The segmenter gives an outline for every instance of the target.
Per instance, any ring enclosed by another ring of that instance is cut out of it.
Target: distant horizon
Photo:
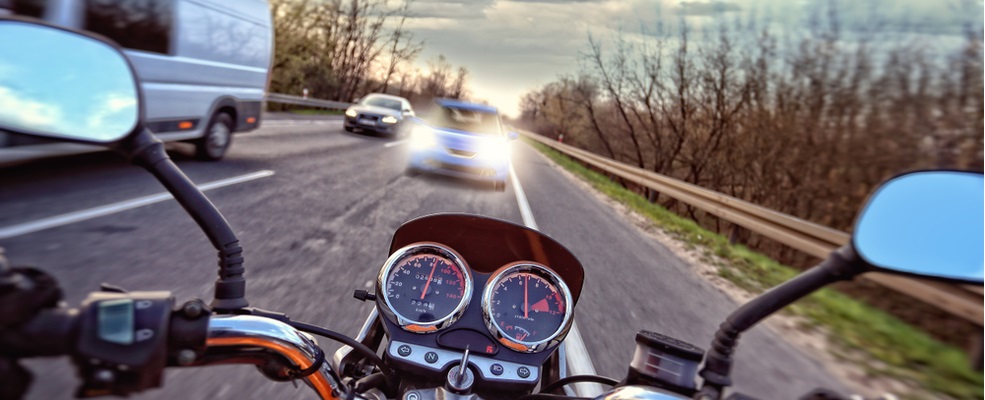
[[[673,31],[680,20],[697,29],[722,22],[751,21],[768,24],[772,32],[802,29],[817,6],[826,7],[827,2],[803,2],[796,4],[782,0],[697,1],[648,0],[580,0],[567,2],[562,0],[413,0],[406,26],[416,39],[424,41],[425,47],[413,65],[424,70],[427,62],[443,55],[454,67],[463,66],[470,71],[468,88],[471,97],[499,108],[501,113],[514,117],[518,116],[521,95],[555,80],[560,75],[578,73],[579,54],[587,49],[589,34],[607,43],[619,35],[641,41],[641,30],[651,33],[661,29]],[[868,2],[836,1],[844,30],[867,29],[874,25],[889,33],[926,37],[935,46],[959,44],[966,25],[981,28],[985,8],[981,1],[953,0],[943,5],[916,0],[893,1],[890,8],[875,0]],[[873,12],[881,19],[872,22]]]

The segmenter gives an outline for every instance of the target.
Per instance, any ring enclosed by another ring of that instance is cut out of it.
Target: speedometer
[[[505,346],[515,351],[529,353],[539,352],[558,343],[563,339],[571,325],[572,297],[569,289],[556,273],[542,265],[530,262],[518,262],[505,266],[496,272],[487,284],[483,297],[483,313],[488,330]]]
[[[399,249],[386,261],[378,277],[377,288],[379,307],[388,318],[405,330],[418,333],[425,333],[437,331],[452,324],[462,315],[471,297],[473,284],[469,270],[461,257],[455,251],[436,243],[421,242]]]

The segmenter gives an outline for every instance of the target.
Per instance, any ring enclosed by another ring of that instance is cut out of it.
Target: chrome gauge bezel
[[[441,244],[432,242],[417,242],[404,247],[394,252],[386,261],[381,269],[377,279],[377,307],[384,316],[404,330],[410,332],[422,334],[437,332],[448,327],[460,319],[466,310],[472,296],[474,285],[470,269],[462,257],[454,250]],[[395,310],[387,294],[386,287],[386,282],[393,268],[403,260],[421,254],[434,254],[447,259],[462,272],[464,287],[463,296],[452,312],[439,319],[429,322],[416,321],[401,314]]]
[[[572,324],[573,308],[573,299],[570,289],[557,273],[545,266],[534,262],[526,261],[519,261],[504,266],[491,277],[484,288],[482,299],[482,308],[484,322],[489,333],[500,343],[511,350],[522,353],[538,353],[558,345],[566,336]],[[542,340],[534,342],[520,341],[513,338],[501,330],[492,314],[491,305],[493,290],[506,276],[519,272],[532,272],[546,279],[558,289],[564,297],[565,303],[565,314],[559,327],[553,334]]]

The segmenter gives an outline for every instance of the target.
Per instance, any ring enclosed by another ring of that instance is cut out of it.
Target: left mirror
[[[139,97],[135,76],[124,55],[112,46],[94,38],[57,28],[16,20],[0,20],[0,116],[0,130],[58,139],[70,140],[99,144],[110,144],[124,138],[134,130],[140,118]]]

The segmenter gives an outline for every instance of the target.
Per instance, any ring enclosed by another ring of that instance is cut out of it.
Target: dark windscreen
[[[125,48],[147,51],[165,54],[169,54],[171,35],[173,25],[174,1],[168,0],[88,0],[86,4],[85,29],[111,38]]]
[[[369,97],[363,101],[362,104],[367,105],[381,107],[395,110],[399,111],[402,110],[402,106],[401,101],[387,98],[383,97]]]
[[[498,114],[473,110],[449,107],[436,107],[428,117],[428,121],[433,127],[458,130],[473,133],[491,135],[497,135],[501,134],[498,118]]]

